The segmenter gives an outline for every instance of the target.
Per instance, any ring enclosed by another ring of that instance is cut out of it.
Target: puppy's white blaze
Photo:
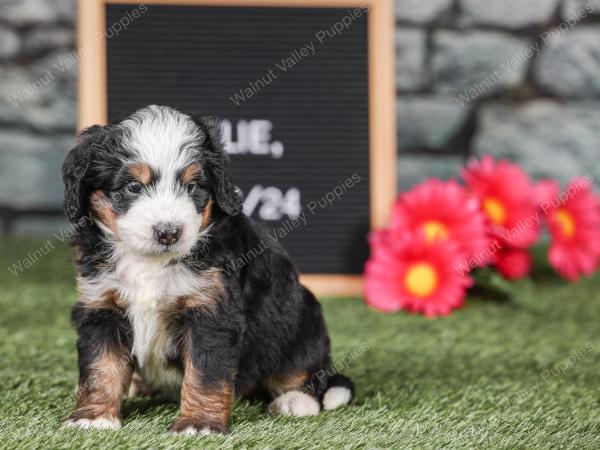
[[[160,169],[170,173],[175,171],[186,165],[192,158],[195,146],[201,137],[196,126],[190,117],[168,107],[151,105],[138,111],[119,125],[126,130],[123,142],[127,149],[133,152],[143,161],[155,169]]]
[[[347,388],[338,386],[336,387],[332,387],[327,390],[324,395],[322,403],[325,410],[332,410],[348,404],[351,400],[352,396],[351,391]]]
[[[177,224],[182,227],[181,237],[172,247],[169,252],[173,256],[188,254],[197,241],[202,223],[202,215],[198,213],[192,200],[186,195],[178,195],[174,192],[161,190],[159,185],[147,195],[142,196],[133,203],[126,213],[119,217],[116,222],[121,238],[120,244],[130,250],[143,254],[156,254],[161,252],[161,247],[155,239],[153,227],[162,223],[170,223]]]
[[[282,394],[269,404],[268,410],[270,413],[283,415],[286,416],[295,416],[299,417],[304,416],[311,416],[318,415],[320,411],[320,405],[316,399],[305,393],[298,391],[289,391],[283,394]]]
[[[86,419],[84,418],[76,420],[68,420],[64,423],[68,427],[77,427],[87,429],[93,428],[98,429],[106,429],[117,430],[121,428],[121,424],[118,418],[111,417],[99,417],[95,419]]]

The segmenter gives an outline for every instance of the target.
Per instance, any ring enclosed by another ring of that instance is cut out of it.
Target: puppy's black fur
[[[198,143],[198,163],[203,169],[196,181],[198,186],[192,197],[199,215],[206,213],[210,202],[210,237],[197,242],[190,253],[169,263],[183,265],[199,277],[216,269],[220,275],[219,297],[213,309],[196,304],[174,303],[167,317],[167,329],[173,343],[167,355],[166,364],[183,374],[181,417],[172,426],[172,431],[196,430],[227,431],[229,411],[219,411],[231,408],[230,395],[262,394],[273,398],[287,391],[296,390],[308,394],[321,404],[326,391],[334,386],[348,388],[352,399],[355,390],[350,380],[334,372],[331,367],[329,339],[319,304],[312,293],[300,284],[297,270],[283,249],[242,213],[242,199],[231,180],[220,134],[220,122],[212,117],[191,116],[203,138]],[[78,250],[77,268],[81,281],[98,279],[115,269],[115,245],[100,224],[107,221],[93,205],[92,193],[100,194],[108,201],[110,214],[118,218],[135,203],[137,197],[123,194],[123,187],[131,182],[124,162],[132,157],[131,150],[123,146],[123,131],[118,122],[103,127],[95,126],[84,131],[63,165],[65,188],[65,212],[70,221],[77,224],[73,242]],[[77,409],[71,417],[71,424],[81,419],[92,420],[109,416],[119,418],[120,402],[132,373],[140,363],[132,353],[132,343],[135,338],[126,297],[122,299],[117,290],[99,298],[82,298],[73,309],[72,319],[78,333],[80,380]],[[99,385],[99,378],[102,384],[122,383],[118,397],[98,407],[96,399],[107,395],[106,388]],[[102,357],[113,362],[118,377],[102,376]],[[248,254],[254,255],[250,262],[240,265],[231,263]],[[159,172],[149,174],[151,180],[160,176]]]

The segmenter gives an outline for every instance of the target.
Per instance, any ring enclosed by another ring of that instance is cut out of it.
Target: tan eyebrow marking
[[[180,177],[183,184],[185,184],[193,180],[202,170],[200,164],[196,163],[191,163],[191,164],[187,166],[183,172]]]
[[[146,164],[142,163],[138,163],[128,166],[128,171],[136,180],[145,185],[149,184],[151,180],[152,176],[152,171],[150,167]]]

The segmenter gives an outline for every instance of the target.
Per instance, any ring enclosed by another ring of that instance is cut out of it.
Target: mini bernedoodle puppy
[[[180,413],[170,428],[171,432],[188,434],[227,433],[234,396],[268,396],[270,413],[305,417],[348,404],[354,397],[353,382],[332,370],[329,339],[319,304],[311,292],[299,283],[298,272],[286,253],[242,212],[242,199],[231,178],[221,138],[219,121],[212,117],[186,115],[168,107],[148,106],[116,123],[86,129],[64,162],[65,212],[75,227],[79,299],[71,316],[78,333],[79,381],[75,411],[66,422],[70,426],[119,429],[122,397],[132,395],[142,387],[180,400]],[[246,265],[230,264],[244,255],[253,255]]]

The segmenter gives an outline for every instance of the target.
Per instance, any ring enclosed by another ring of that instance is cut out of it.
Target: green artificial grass
[[[357,384],[357,399],[352,406],[312,418],[285,418],[268,416],[260,404],[238,399],[234,407],[230,435],[202,437],[171,436],[166,430],[178,411],[176,405],[149,398],[125,400],[123,427],[119,432],[66,429],[60,426],[74,406],[77,377],[75,334],[69,323],[69,311],[76,298],[70,252],[59,239],[53,238],[50,246],[41,240],[7,240],[1,241],[0,272],[0,449],[62,448],[404,448],[600,448],[600,275],[573,286],[556,278],[545,265],[536,271],[527,302],[508,301],[486,294],[470,295],[466,307],[445,318],[432,320],[406,314],[385,315],[367,309],[359,299],[323,299],[323,305],[333,344],[333,358]],[[6,269],[44,246],[51,249],[32,266],[16,276]]]

